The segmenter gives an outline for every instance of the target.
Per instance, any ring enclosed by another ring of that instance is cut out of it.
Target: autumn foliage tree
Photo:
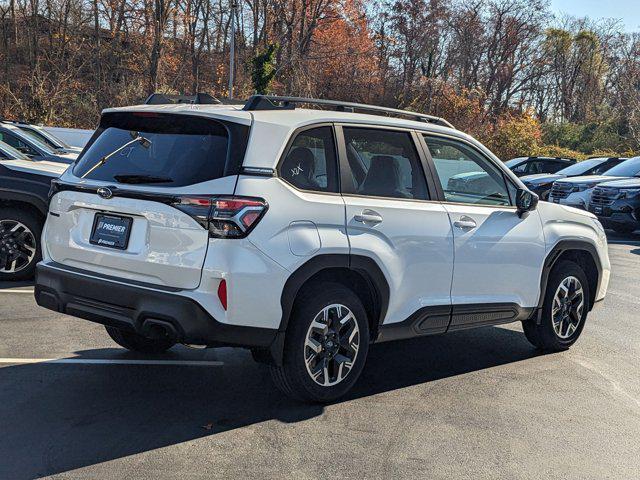
[[[231,33],[235,25],[236,76],[235,91],[240,98],[259,91],[340,99],[413,109],[445,117],[458,127],[487,142],[502,157],[552,151],[581,156],[603,151],[631,152],[640,150],[640,35],[621,32],[617,23],[552,17],[544,0],[325,0],[0,0],[0,115],[65,126],[93,127],[104,107],[138,103],[153,91],[184,93],[203,91],[222,98],[227,95]]]

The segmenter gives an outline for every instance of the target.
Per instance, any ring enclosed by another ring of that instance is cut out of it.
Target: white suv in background
[[[43,260],[38,266],[35,299],[43,307],[103,324],[112,338],[125,349],[160,353],[178,342],[211,346],[230,345],[252,349],[255,359],[270,364],[275,382],[286,394],[308,401],[332,401],[349,390],[362,372],[370,344],[521,320],[527,338],[540,349],[561,350],[573,345],[583,329],[588,311],[605,296],[610,272],[605,233],[593,214],[541,202],[487,148],[441,119],[411,112],[322,100],[254,96],[243,106],[189,104],[136,106],[104,110],[99,127],[78,162],[56,181],[44,234]],[[468,185],[461,191],[449,188],[451,176],[475,172],[488,176],[476,192]],[[298,104],[319,104],[336,110],[295,109]]]

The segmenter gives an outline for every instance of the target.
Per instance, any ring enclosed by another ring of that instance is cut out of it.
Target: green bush
[[[255,56],[251,61],[251,77],[254,89],[257,94],[266,94],[270,93],[272,82],[276,72],[275,61],[275,54],[278,48],[277,44],[271,44],[263,51]]]

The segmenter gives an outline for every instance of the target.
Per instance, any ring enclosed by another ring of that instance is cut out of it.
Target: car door
[[[427,187],[424,152],[416,148],[417,135],[410,131],[345,125],[337,127],[340,148],[341,186],[346,208],[346,224],[352,260],[358,256],[370,257],[379,265],[389,284],[391,294],[384,325],[403,321],[417,313],[419,333],[436,333],[446,331],[450,309],[450,293],[453,270],[453,235],[447,212],[441,203],[431,200],[430,192],[435,187],[431,178],[431,190]]]
[[[460,329],[480,324],[514,320],[516,316],[523,315],[537,304],[542,266],[545,255],[545,243],[538,212],[534,210],[519,217],[514,205],[516,188],[497,164],[469,143],[451,137],[432,135],[423,135],[437,177],[444,206],[448,212],[453,226],[455,261],[451,294],[453,307],[450,329]],[[451,181],[450,171],[465,172],[475,180],[462,185]]]

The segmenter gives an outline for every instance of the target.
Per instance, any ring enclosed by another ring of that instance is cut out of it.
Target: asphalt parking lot
[[[581,340],[568,352],[540,356],[526,341],[519,325],[496,327],[374,346],[361,380],[347,399],[329,406],[306,406],[288,400],[273,387],[266,368],[253,362],[249,353],[232,349],[199,350],[177,347],[161,357],[140,357],[116,348],[101,327],[36,307],[29,284],[0,286],[0,480],[44,477],[65,478],[378,478],[633,479],[640,475],[640,235],[611,237],[610,249],[613,273],[607,300],[591,314]]]

